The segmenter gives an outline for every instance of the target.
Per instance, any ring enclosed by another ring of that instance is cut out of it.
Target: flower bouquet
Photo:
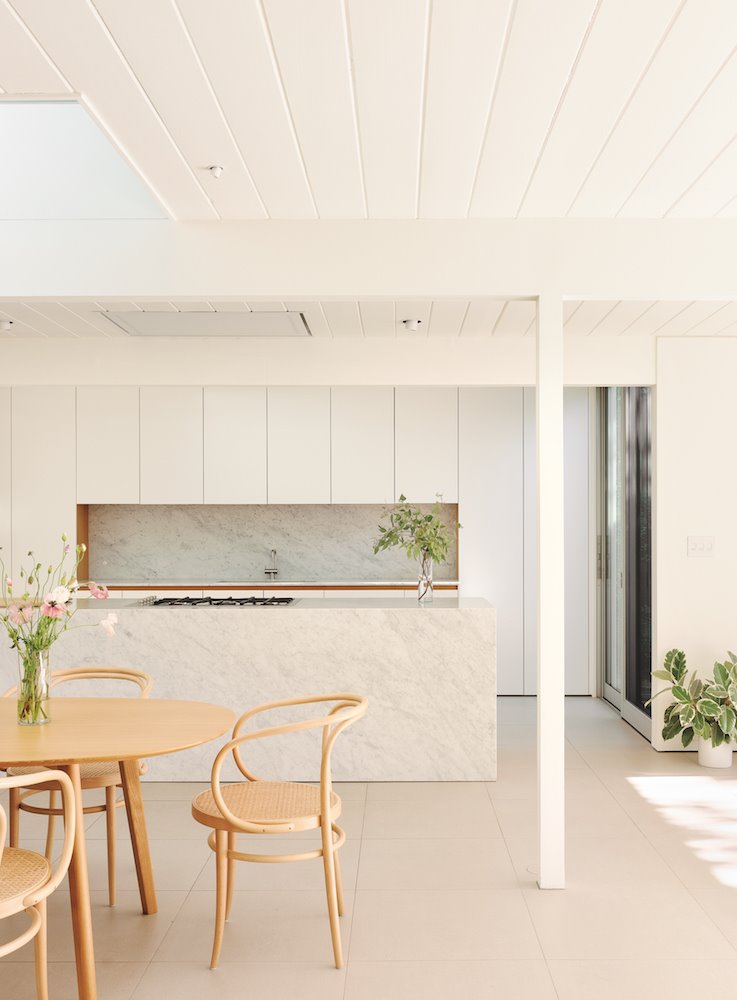
[[[49,565],[44,573],[41,562],[36,562],[33,552],[29,552],[30,565],[20,569],[21,585],[15,587],[0,558],[2,606],[0,620],[18,654],[19,680],[17,692],[17,716],[19,725],[35,725],[46,723],[49,717],[48,704],[50,685],[49,651],[54,642],[69,628],[75,611],[71,603],[78,589],[77,570],[86,550],[84,544],[76,545],[73,567],[66,569],[71,550],[67,535],[62,533],[62,557],[56,566]],[[118,617],[112,612],[99,623],[108,636],[113,636]],[[90,595],[99,600],[108,599],[108,589],[89,582]]]

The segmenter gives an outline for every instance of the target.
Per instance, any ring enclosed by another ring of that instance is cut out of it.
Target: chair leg
[[[45,855],[48,861],[52,861],[56,817],[53,812],[57,807],[58,793],[55,789],[49,791],[49,812],[47,828],[47,833],[45,849]]]
[[[339,916],[343,916],[344,912],[344,906],[343,889],[341,869],[340,864],[339,853],[336,849],[334,855],[336,890]]]
[[[41,925],[34,939],[35,963],[35,971],[37,1000],[48,1000],[48,977],[47,954],[47,924],[46,901],[45,899],[35,905],[41,919]]]
[[[215,930],[210,969],[216,969],[219,957],[222,943],[226,915],[227,895],[227,850],[228,836],[227,831],[217,829],[215,833],[216,851],[216,899]]]
[[[107,862],[108,872],[108,885],[109,905],[114,906],[116,902],[116,799],[117,787],[110,786],[105,789],[106,809]]]
[[[20,807],[20,789],[16,787],[9,788],[9,847],[18,847],[19,833]]]
[[[235,872],[237,861],[228,856],[227,871],[227,894],[225,920],[229,919],[231,913],[235,880]],[[236,833],[228,832],[227,845],[228,852],[236,850]]]
[[[333,843],[333,836],[331,826],[323,824],[321,828],[323,858],[328,909],[335,962],[336,968],[341,969],[343,965],[342,949],[339,916],[339,909],[336,882],[335,854]]]

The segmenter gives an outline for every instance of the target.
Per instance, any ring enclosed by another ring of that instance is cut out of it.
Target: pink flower
[[[24,605],[21,609],[21,614],[24,622],[28,623],[32,618],[34,612],[33,605],[29,603]]]
[[[109,598],[109,592],[107,586],[99,586],[91,580],[88,585],[91,597],[100,600],[104,600]]]
[[[67,611],[64,605],[59,605],[45,601],[41,608],[41,615],[47,617],[56,619],[66,617]]]
[[[23,617],[20,610],[17,605],[10,605],[7,610],[8,617],[12,624],[19,625],[23,623]]]
[[[6,585],[8,589],[12,589],[12,584],[13,586],[12,579],[8,576],[6,579]]]
[[[100,625],[108,637],[113,637],[115,633],[114,626],[118,623],[117,615],[111,611],[108,616],[100,621]]]

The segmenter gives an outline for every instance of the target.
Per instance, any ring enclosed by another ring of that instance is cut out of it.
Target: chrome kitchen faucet
[[[276,566],[276,557],[277,553],[276,549],[272,549],[270,554],[271,556],[272,564],[270,567],[266,567],[264,571],[266,575],[267,575],[273,580],[276,576],[278,574],[278,570]]]

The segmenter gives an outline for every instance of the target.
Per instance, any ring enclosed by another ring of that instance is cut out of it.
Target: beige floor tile
[[[150,840],[150,848],[156,888],[160,891],[191,890],[212,854],[204,838],[200,841],[176,840],[172,841]],[[107,840],[89,838],[87,842],[88,869],[91,890],[107,891]],[[117,840],[116,845],[116,874],[118,891],[137,891],[138,885],[130,840]],[[66,889],[66,879],[62,885]]]
[[[448,839],[394,839],[390,840],[364,840],[361,851],[358,885],[359,890],[450,890],[513,888],[517,886],[517,880],[505,843],[497,839],[460,840]]]
[[[521,744],[502,746],[498,747],[498,772],[508,765],[520,765],[529,768],[533,773],[536,767],[537,753],[535,742],[528,745]],[[565,770],[588,768],[589,764],[570,743],[566,741]]]
[[[533,803],[537,801],[537,778],[536,769],[527,765],[515,764],[505,764],[500,770],[496,781],[486,783],[487,791],[493,802],[502,799],[527,799]],[[566,791],[584,793],[600,791],[605,788],[599,776],[587,768],[567,769],[565,777]]]
[[[614,946],[622,959],[644,959],[652,956],[677,954],[681,946],[674,944],[674,923],[663,915],[677,915],[678,927],[687,928],[687,948],[704,961],[737,958],[736,953],[688,891],[682,887],[651,884],[643,888],[606,885],[589,885],[582,889],[571,887],[562,892],[528,889],[523,892],[546,959],[608,959]]]
[[[613,839],[571,836],[567,837],[566,858],[566,883],[569,888],[580,888],[601,885],[637,887],[647,883],[659,883],[678,887],[681,883],[678,876],[642,834],[635,830],[631,834]],[[508,841],[508,846],[519,881],[529,887],[536,885],[538,847],[535,836]]]
[[[133,962],[115,963],[98,962],[96,968],[98,989],[101,1000],[130,1000],[146,968],[146,964]],[[36,993],[33,966],[29,963],[3,964],[1,994],[7,1000],[36,1000]],[[49,963],[49,992],[52,1000],[78,1000],[76,968],[73,962]]]
[[[431,801],[439,807],[484,802],[487,796],[485,782],[374,782],[368,784],[367,802],[426,802]]]
[[[581,837],[598,836],[611,838],[632,833],[636,828],[633,820],[608,792],[600,786],[582,790],[568,789],[566,796],[566,827],[568,835]],[[494,803],[497,818],[505,836],[523,835],[528,831],[537,829],[537,803],[528,799],[497,799]]]
[[[685,959],[670,955],[667,959],[574,961],[553,961],[548,964],[560,1000],[650,1000],[654,997],[667,996],[669,1000],[692,1000],[696,997],[718,996],[724,992],[726,984],[734,983],[737,976],[737,960],[703,962],[700,958]]]
[[[556,994],[544,960],[519,961],[498,960],[466,962],[351,962],[348,973],[345,1000],[462,1000],[556,1000]]]
[[[410,838],[414,839],[446,837],[457,838],[500,838],[502,834],[492,805],[488,796],[479,796],[476,800],[451,802],[431,797],[412,800],[390,800],[368,801],[366,805],[363,835],[364,840],[374,839]]]
[[[332,961],[332,949],[325,894],[324,890],[320,892],[299,891],[235,892],[232,913],[225,929],[221,958],[221,962],[323,962],[328,966]],[[190,893],[155,957],[156,962],[184,962],[199,961],[209,965],[214,925],[215,894],[210,890]],[[345,893],[346,913],[341,919],[343,946],[346,954],[350,941],[353,894]]]
[[[236,884],[239,891],[324,891],[324,871],[322,858],[301,862],[292,862],[280,864],[239,862],[236,869]],[[244,852],[268,854],[295,853],[310,849],[311,845],[301,839],[292,841],[262,836],[250,838],[241,836],[237,849]],[[351,892],[356,886],[360,841],[347,839],[340,851],[340,858],[344,889]],[[212,891],[215,885],[214,854],[208,849],[210,857],[195,884],[195,890]]]
[[[289,1000],[343,1000],[345,985],[345,970],[337,970],[328,963],[271,962],[223,963],[214,971],[209,970],[206,963],[171,963],[155,962],[149,966],[132,1000],[160,1000],[165,996],[175,1000]]]
[[[659,774],[664,773],[698,774],[698,766],[695,753],[685,752],[659,752],[652,749],[644,740],[639,744],[631,747],[625,746],[612,747],[601,745],[595,742],[590,745],[577,745],[577,751],[586,764],[596,771],[613,771],[623,773]]]
[[[185,892],[158,892],[159,913],[145,917],[141,912],[138,892],[119,892],[117,905],[112,908],[107,905],[107,893],[91,892],[94,945],[96,961],[113,963],[146,962],[150,960],[163,938],[186,897]],[[69,896],[67,892],[58,891],[48,900],[49,930],[49,962],[71,962],[74,958]],[[28,924],[25,915],[18,915],[1,922],[3,941],[18,933]],[[33,962],[33,949],[30,945],[15,954],[15,961]]]
[[[695,888],[690,891],[697,902],[731,944],[737,951],[737,889],[729,887],[720,887],[716,888]]]
[[[210,787],[209,783],[205,782],[150,781],[143,780],[141,785],[144,801],[167,801],[178,800],[190,802],[196,795]]]
[[[517,890],[500,889],[472,891],[358,891],[350,956],[351,961],[379,961],[484,960],[500,958],[528,959],[541,957],[540,948],[523,899]]]

